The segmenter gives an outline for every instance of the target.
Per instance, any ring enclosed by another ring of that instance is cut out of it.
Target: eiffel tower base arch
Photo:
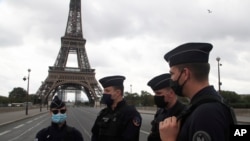
[[[44,101],[45,102],[46,102],[52,99],[52,97],[62,89],[66,89],[69,87],[73,87],[76,89],[80,90],[82,89],[85,93],[88,99],[90,104],[93,106],[97,106],[100,100],[99,101],[101,94],[101,89],[98,84],[98,83],[95,78],[95,74],[93,69],[91,70],[86,71],[86,70],[76,72],[80,69],[73,68],[68,69],[72,71],[65,71],[64,67],[63,70],[54,67],[50,67],[49,74],[45,81],[46,82],[43,82],[38,91],[37,94],[43,97]],[[72,72],[73,69],[75,70],[73,74]]]

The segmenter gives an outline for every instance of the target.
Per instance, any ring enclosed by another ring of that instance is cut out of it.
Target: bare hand
[[[160,135],[162,141],[176,141],[177,137],[177,136],[179,132],[180,121],[177,121],[177,118],[174,116],[167,118],[163,121],[159,123],[159,127]]]

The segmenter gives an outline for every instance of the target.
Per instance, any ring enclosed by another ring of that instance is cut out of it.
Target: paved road
[[[42,114],[44,113],[48,113],[47,109],[43,108],[41,112],[40,109],[30,109],[28,110],[28,114],[27,116],[25,110],[12,111],[8,112],[4,112],[0,113],[1,114],[0,119],[0,128],[3,125],[7,124],[20,120],[27,118],[30,118],[36,115]]]
[[[1,113],[0,120],[0,140],[7,141],[18,141],[22,140],[29,141],[33,141],[36,133],[41,129],[50,125],[51,121],[47,110],[43,109],[41,113],[39,109],[29,110],[29,115],[27,116],[24,111],[11,112],[7,113]],[[80,107],[68,108],[68,113],[67,124],[75,127],[81,132],[83,136],[85,141],[90,141],[91,131],[94,121],[96,117],[100,110],[100,108]],[[151,129],[150,123],[153,118],[154,111],[146,111],[140,110],[143,119],[140,134],[140,141],[145,141],[149,133],[150,127]],[[250,117],[237,116],[237,118],[241,124],[250,124]]]
[[[47,112],[46,111],[41,113],[37,111],[38,112],[35,112],[39,115],[33,114],[33,117],[25,118],[21,120],[16,115],[17,121],[6,124],[2,124],[0,127],[0,139],[6,141],[18,141],[22,140],[33,141],[36,133],[41,129],[48,126],[50,123],[50,118]],[[68,108],[68,113],[67,124],[73,126],[79,130],[82,134],[84,138],[85,141],[90,141],[91,133],[91,129],[93,125],[95,119],[100,110],[100,108],[78,107],[74,107],[76,108]],[[140,141],[145,141],[149,133],[150,127],[150,123],[154,115],[150,114],[142,114],[143,122],[141,129],[140,137]],[[22,111],[21,115],[24,114]],[[31,115],[32,111],[30,111]]]

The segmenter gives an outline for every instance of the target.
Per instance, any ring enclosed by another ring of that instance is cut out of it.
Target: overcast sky
[[[84,37],[87,41],[86,46],[87,54],[92,68],[96,70],[96,79],[98,80],[104,76],[113,75],[122,75],[126,76],[125,85],[125,91],[129,92],[132,84],[132,92],[140,93],[141,89],[152,93],[151,89],[145,84],[153,77],[160,74],[169,72],[169,67],[163,58],[164,54],[179,45],[188,42],[208,42],[212,43],[214,47],[210,54],[209,61],[211,65],[210,78],[210,84],[215,86],[218,90],[218,73],[216,57],[220,57],[222,66],[220,67],[221,73],[222,90],[236,91],[239,94],[250,94],[250,74],[249,76],[250,68],[250,20],[249,16],[250,10],[250,0],[82,0],[82,17],[83,33]],[[68,16],[70,0],[0,0],[0,95],[7,96],[10,91],[15,87],[20,87],[27,88],[27,82],[23,82],[23,77],[28,75],[28,68],[31,68],[30,79],[30,93],[35,93],[48,75],[48,67],[53,66],[61,46],[60,39],[64,35]],[[70,56],[68,66],[75,66],[75,56]],[[212,11],[210,14],[208,10]]]

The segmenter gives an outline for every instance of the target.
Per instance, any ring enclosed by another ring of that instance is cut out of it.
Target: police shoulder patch
[[[133,118],[133,124],[136,126],[140,126],[141,122],[141,121],[140,117],[137,117],[137,116]]]
[[[211,137],[210,136],[207,132],[203,131],[199,131],[195,132],[195,134],[193,136],[192,141],[211,141]]]

